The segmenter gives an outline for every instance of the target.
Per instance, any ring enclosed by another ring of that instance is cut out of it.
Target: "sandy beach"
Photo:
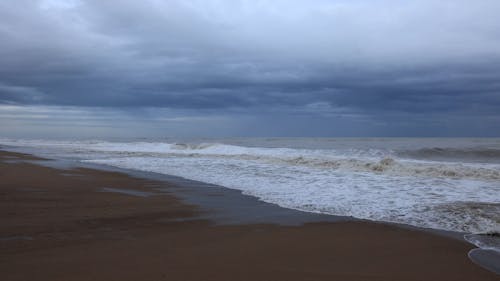
[[[410,230],[384,224],[361,222],[313,223],[296,226],[269,224],[218,225],[201,215],[203,211],[198,206],[185,204],[172,193],[157,193],[151,186],[173,187],[173,183],[136,178],[123,173],[86,169],[59,170],[26,161],[38,159],[33,156],[9,152],[0,152],[0,281],[24,280],[266,280],[478,280],[498,280],[498,276],[472,263],[466,255],[473,246],[462,241],[426,232]]]

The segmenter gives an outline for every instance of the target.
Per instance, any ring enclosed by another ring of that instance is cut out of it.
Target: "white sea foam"
[[[473,233],[500,232],[500,157],[496,158],[500,148],[498,140],[485,141],[477,140],[430,141],[425,139],[415,140],[345,140],[303,141],[298,144],[288,140],[248,140],[241,145],[242,141],[148,142],[4,140],[0,144],[33,147],[95,163],[105,164],[119,167],[173,175],[241,190],[245,193],[282,206],[305,211],[348,216],[372,220],[404,223],[417,226]]]

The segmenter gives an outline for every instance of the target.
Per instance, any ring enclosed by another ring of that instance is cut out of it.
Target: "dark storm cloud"
[[[496,12],[500,10],[500,2],[494,0],[470,1],[314,1],[128,1],[67,0],[34,1],[23,0],[0,2],[0,104],[124,108],[154,107],[178,110],[197,110],[207,113],[215,111],[249,115],[276,111],[285,116],[306,114],[330,116],[363,116],[387,121],[394,114],[410,119],[418,115],[435,114],[441,118],[452,119],[466,114],[474,118],[491,118],[496,121],[500,111],[500,21]]]

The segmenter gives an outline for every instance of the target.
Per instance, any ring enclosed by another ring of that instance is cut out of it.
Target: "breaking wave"
[[[374,159],[369,160],[352,158],[323,160],[317,159],[307,159],[303,157],[288,159],[280,159],[274,160],[293,164],[314,166],[321,167],[325,167],[333,169],[346,170],[357,172],[370,172],[395,176],[411,176],[434,177],[461,179],[468,179],[500,180],[500,165],[484,165],[480,166],[476,165],[468,165],[460,163],[448,163],[444,164],[440,163],[418,162],[401,160],[397,161],[392,158]]]
[[[215,146],[219,145],[221,144],[213,143],[202,143],[198,144],[182,143],[174,143],[170,145],[171,150],[172,149],[183,150],[199,150],[204,149]]]
[[[432,148],[423,148],[414,150],[398,151],[397,154],[398,156],[415,158],[416,159],[441,160],[465,160],[477,162],[491,162],[500,163],[500,149],[496,148],[483,148],[479,147],[463,148],[448,148],[434,147]]]

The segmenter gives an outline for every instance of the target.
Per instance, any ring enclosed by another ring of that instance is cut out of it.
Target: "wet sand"
[[[22,160],[37,159],[32,156],[0,151],[0,280],[253,280],[498,280],[498,276],[477,266],[468,259],[467,254],[473,246],[464,242],[430,233],[400,228],[392,225],[362,222],[338,222],[310,223],[298,226],[289,226],[273,224],[214,224],[199,206],[186,204],[168,190],[181,189],[175,183],[135,178],[122,173],[80,168],[64,170],[33,164]],[[152,188],[161,186],[164,193]]]

